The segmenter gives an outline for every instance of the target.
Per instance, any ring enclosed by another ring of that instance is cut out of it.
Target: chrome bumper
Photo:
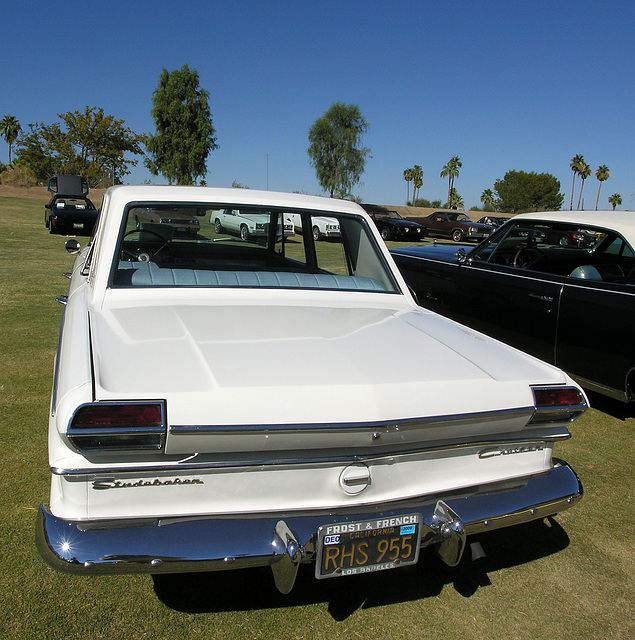
[[[196,571],[212,571],[270,565],[278,588],[285,594],[292,589],[299,563],[314,560],[316,535],[319,527],[329,524],[358,521],[371,518],[390,518],[405,514],[420,513],[424,522],[421,547],[433,545],[443,560],[452,567],[460,561],[467,535],[509,526],[553,515],[568,508],[582,496],[582,486],[575,472],[566,463],[560,462],[552,470],[538,476],[475,488],[460,495],[426,496],[396,503],[376,505],[347,511],[267,514],[252,516],[177,518],[138,521],[68,522],[48,513],[43,506],[39,510],[36,529],[36,545],[41,556],[53,569],[70,574],[174,573]]]

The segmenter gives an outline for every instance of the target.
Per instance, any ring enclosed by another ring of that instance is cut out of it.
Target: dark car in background
[[[87,196],[89,189],[87,179],[80,176],[56,175],[48,180],[48,191],[52,193],[51,199],[45,206],[45,225],[51,234],[66,234],[91,235],[98,216],[98,212],[91,200]]]
[[[443,238],[450,238],[456,242],[471,240],[479,241],[487,237],[494,231],[495,226],[482,224],[475,222],[465,213],[456,211],[438,211],[421,218],[409,217],[405,219],[422,224],[426,228],[428,235]]]
[[[205,216],[205,210],[198,212],[194,215],[189,211],[181,209],[178,207],[162,207],[141,207],[135,208],[135,213],[134,218],[138,228],[146,228],[153,229],[152,225],[167,225],[173,229],[172,233],[174,237],[183,236],[192,237],[196,237],[200,229],[200,222],[196,216]]]
[[[635,401],[635,333],[632,326],[635,313],[635,217],[633,213],[568,211],[519,215],[475,248],[445,245],[392,249],[392,254],[406,281],[417,296],[420,305],[474,328],[562,368],[586,388],[625,402]]]
[[[480,218],[476,223],[481,224],[492,226],[497,228],[501,226],[511,219],[510,217],[500,216],[487,215]]]
[[[426,228],[422,225],[408,220],[402,217],[397,211],[391,210],[375,205],[363,205],[362,206],[370,216],[377,227],[383,240],[385,241],[394,240],[400,240],[417,241],[423,239],[426,234]]]

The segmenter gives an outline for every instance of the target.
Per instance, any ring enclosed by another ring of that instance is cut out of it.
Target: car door
[[[635,252],[621,236],[608,232],[593,253],[593,264],[579,267],[566,282],[561,300],[560,315],[556,347],[556,364],[578,378],[586,386],[622,400],[628,400],[632,392],[627,388],[629,377],[635,369],[635,332],[632,327],[635,314]]]
[[[488,262],[485,256],[460,263],[456,258],[456,250],[446,245],[440,245],[392,251],[398,266],[421,306],[430,309],[548,361],[553,362],[556,333],[558,301],[563,285],[556,279],[524,269]]]
[[[435,234],[444,237],[450,237],[451,233],[450,224],[448,221],[446,213],[438,213],[433,215],[430,219],[430,223],[429,228],[433,230]]]
[[[600,282],[570,282],[565,285],[562,297],[556,347],[556,364],[580,380],[584,386],[607,393],[619,399],[627,400],[627,378],[635,367],[635,333],[632,328],[635,315],[635,284],[608,284]]]
[[[558,315],[558,304],[563,285],[548,275],[517,268],[486,263],[476,260],[462,266],[453,286],[444,293],[444,305],[452,317],[461,322],[548,362],[554,362],[554,352]]]

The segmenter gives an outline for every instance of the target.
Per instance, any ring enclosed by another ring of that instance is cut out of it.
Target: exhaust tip
[[[486,554],[484,550],[479,542],[470,542],[471,558],[472,562],[475,562],[486,559]]]

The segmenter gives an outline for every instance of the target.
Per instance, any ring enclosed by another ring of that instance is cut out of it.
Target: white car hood
[[[192,425],[247,425],[364,422],[448,415],[533,406],[530,384],[568,383],[568,378],[558,369],[432,313],[409,308],[402,310],[379,308],[260,305],[215,306],[153,305],[91,312],[95,399],[166,399],[169,424]]]

